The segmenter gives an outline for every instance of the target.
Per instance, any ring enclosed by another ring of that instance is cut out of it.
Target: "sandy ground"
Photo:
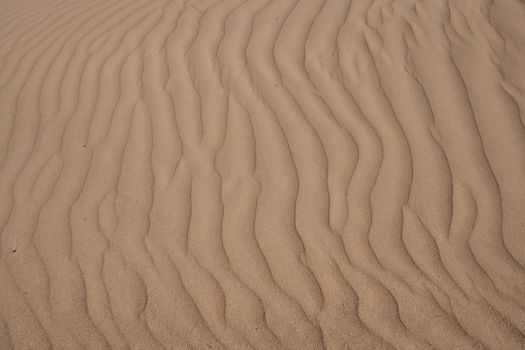
[[[403,349],[525,349],[525,1],[515,0],[0,0],[0,349]]]

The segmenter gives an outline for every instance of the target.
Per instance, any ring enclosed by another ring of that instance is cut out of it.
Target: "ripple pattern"
[[[386,349],[391,350],[454,349],[525,349],[525,24],[525,2],[517,0],[0,0],[0,349]]]

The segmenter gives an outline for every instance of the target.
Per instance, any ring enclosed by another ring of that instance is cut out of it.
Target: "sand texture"
[[[525,4],[524,0],[0,0],[0,349],[138,349],[260,349],[364,349],[405,350],[434,349],[525,349]]]

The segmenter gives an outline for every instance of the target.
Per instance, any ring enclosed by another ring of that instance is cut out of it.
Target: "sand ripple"
[[[525,2],[515,0],[0,0],[0,349],[502,349],[525,349]]]

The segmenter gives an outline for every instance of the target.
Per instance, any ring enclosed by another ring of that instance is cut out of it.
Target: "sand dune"
[[[525,1],[515,0],[0,0],[0,349],[525,349]]]

